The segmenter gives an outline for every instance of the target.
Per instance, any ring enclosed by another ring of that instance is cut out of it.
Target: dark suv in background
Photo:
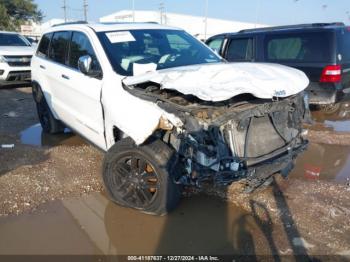
[[[338,106],[337,102],[345,98],[346,94],[350,92],[350,28],[341,23],[318,23],[316,24],[307,24],[243,30],[236,33],[226,33],[214,36],[207,40],[206,44],[216,51],[229,62],[264,62],[277,63],[293,67],[301,70],[310,78],[310,83],[307,89],[311,105],[318,105],[324,110],[329,112],[335,110]]]

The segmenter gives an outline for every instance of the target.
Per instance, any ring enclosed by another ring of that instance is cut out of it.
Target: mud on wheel
[[[154,215],[163,215],[175,208],[180,200],[181,192],[179,186],[174,183],[174,166],[175,162],[173,152],[166,144],[159,140],[154,140],[144,145],[136,146],[130,138],[126,138],[116,143],[106,154],[103,166],[103,178],[106,189],[112,200],[118,204],[136,209]]]

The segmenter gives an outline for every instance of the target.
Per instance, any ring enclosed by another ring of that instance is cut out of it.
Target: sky
[[[97,22],[100,17],[125,9],[132,9],[132,1],[135,5],[135,10],[159,10],[160,4],[163,1],[166,12],[170,12],[201,16],[205,16],[205,2],[208,1],[208,17],[247,22],[272,25],[279,25],[300,23],[323,22],[343,22],[350,25],[350,0],[88,0],[88,20]],[[44,21],[54,18],[63,18],[63,0],[33,0],[44,13]],[[77,20],[83,20],[83,15],[82,7],[83,5],[83,0],[66,0],[68,8],[68,19]]]

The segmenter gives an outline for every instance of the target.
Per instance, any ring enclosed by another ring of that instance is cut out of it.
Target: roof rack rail
[[[157,22],[153,21],[149,21],[147,22],[100,22],[99,24],[109,25],[114,24],[146,24],[144,23],[149,24],[160,24]]]
[[[72,22],[66,22],[53,25],[52,27],[60,26],[64,25],[68,25],[81,24],[88,24],[88,22],[86,21],[74,21]]]
[[[293,29],[306,28],[316,28],[328,26],[344,26],[346,25],[342,22],[333,22],[331,23],[313,23],[305,24],[289,25],[281,26],[269,27],[257,28],[240,30],[238,33],[253,32],[261,32],[273,30]]]

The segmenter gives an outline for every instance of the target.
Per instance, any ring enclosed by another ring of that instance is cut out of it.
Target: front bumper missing
[[[275,157],[262,163],[255,165],[239,171],[226,172],[218,172],[212,175],[212,182],[217,185],[225,186],[240,180],[245,183],[246,187],[245,192],[251,192],[262,185],[276,173],[280,173],[285,178],[290,172],[293,169],[295,160],[299,154],[303,152],[307,148],[308,142],[304,141],[299,146],[289,150],[285,153]],[[200,185],[203,181],[199,178],[198,184]],[[207,183],[209,179],[205,179]]]
[[[306,150],[308,143],[306,140],[304,143],[294,150],[290,150],[287,154],[276,159],[253,167],[248,168],[245,180],[246,184],[246,192],[250,192],[254,190],[263,184],[272,176],[277,173],[280,173],[284,178],[288,176],[292,169],[293,169],[295,160],[299,154]]]

